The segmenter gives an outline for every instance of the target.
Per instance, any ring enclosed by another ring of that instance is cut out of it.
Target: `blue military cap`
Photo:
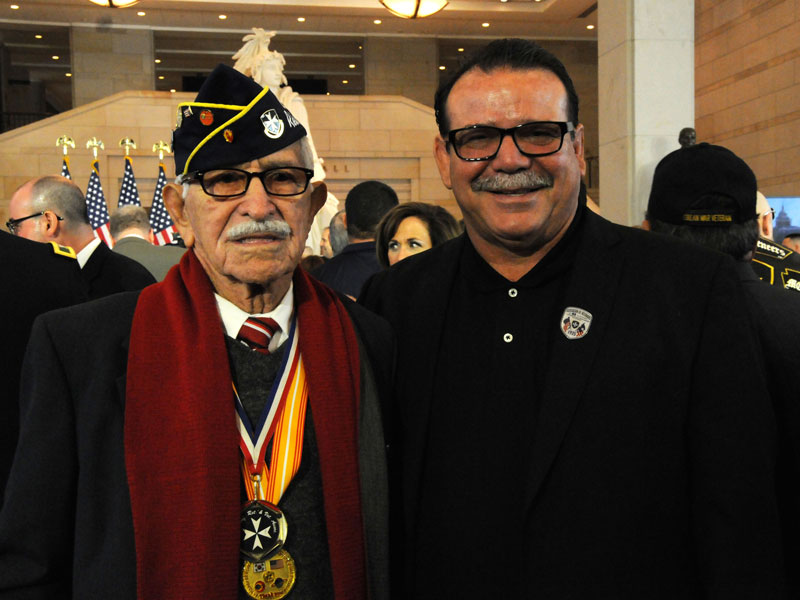
[[[178,104],[177,128],[173,131],[172,141],[176,173],[183,174],[236,165],[274,153],[290,145],[306,135],[306,129],[278,100],[268,88],[262,88],[258,83],[227,65],[219,64],[202,85],[194,101]]]

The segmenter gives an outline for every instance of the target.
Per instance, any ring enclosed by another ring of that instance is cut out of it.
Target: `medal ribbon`
[[[264,500],[276,505],[299,468],[302,455],[302,446],[308,397],[308,387],[305,371],[297,343],[297,322],[295,318],[290,331],[288,348],[280,368],[278,377],[256,427],[252,428],[234,386],[236,401],[236,419],[240,437],[240,446],[242,454],[242,473],[249,500]],[[266,449],[271,438],[273,442],[269,468],[265,460]],[[261,479],[259,499],[257,497],[253,478],[259,474]]]

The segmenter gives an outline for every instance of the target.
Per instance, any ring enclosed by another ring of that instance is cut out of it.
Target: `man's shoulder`
[[[68,337],[81,337],[85,335],[95,336],[99,339],[105,335],[121,332],[128,333],[140,292],[140,290],[122,292],[86,302],[54,310],[43,314],[39,318],[50,330]]]
[[[107,247],[103,248],[106,244],[101,244],[91,257],[93,257],[100,252],[98,258],[102,260],[101,271],[104,275],[119,280],[135,285],[145,286],[156,281],[146,268],[134,259],[117,252],[114,252]]]

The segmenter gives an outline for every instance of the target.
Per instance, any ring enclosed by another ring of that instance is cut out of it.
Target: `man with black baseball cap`
[[[702,143],[670,153],[656,166],[644,227],[653,231],[684,239],[730,255],[735,260],[749,310],[758,330],[779,432],[779,450],[777,480],[784,538],[785,561],[790,584],[797,588],[800,569],[800,443],[800,407],[796,377],[800,369],[800,300],[794,294],[759,280],[750,265],[759,236],[756,176],[744,161],[724,147]]]
[[[165,204],[189,250],[163,281],[144,290],[50,315],[36,322],[23,378],[21,439],[0,524],[0,591],[82,598],[294,598],[385,598],[388,572],[385,449],[377,394],[388,382],[392,340],[386,323],[326,288],[297,268],[312,219],[327,197],[324,184],[310,185],[313,166],[304,128],[267,89],[222,64],[210,74],[194,102],[180,104],[173,142],[178,180],[164,189]]]

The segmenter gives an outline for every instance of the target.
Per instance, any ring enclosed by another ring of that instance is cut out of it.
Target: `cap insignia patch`
[[[587,335],[593,318],[591,313],[583,309],[575,307],[567,307],[562,315],[560,325],[562,332],[568,340],[579,339]]]
[[[264,132],[267,137],[274,139],[280,138],[284,131],[284,124],[275,109],[269,109],[261,115],[260,119],[264,127]]]
[[[223,133],[224,138],[226,142],[231,143],[232,143],[234,138],[234,134],[232,130],[230,129],[225,129]]]
[[[214,121],[214,117],[212,111],[207,109],[203,109],[199,116],[200,122],[204,125],[208,126],[212,125]]]

